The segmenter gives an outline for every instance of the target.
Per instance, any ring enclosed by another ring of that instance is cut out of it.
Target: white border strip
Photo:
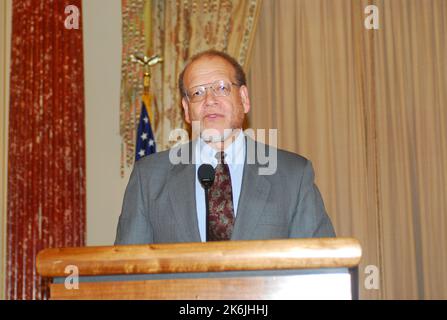
[[[0,221],[0,246],[1,250],[0,255],[0,300],[6,299],[6,240],[7,204],[7,185],[8,151],[8,128],[9,106],[9,78],[10,60],[11,40],[12,18],[12,13],[11,0],[2,1],[2,6],[0,14],[1,32],[0,39],[2,50],[0,53],[0,95],[1,99],[0,122],[0,130],[1,134],[0,149],[1,161],[0,179],[1,183],[0,190],[0,206],[1,210]]]

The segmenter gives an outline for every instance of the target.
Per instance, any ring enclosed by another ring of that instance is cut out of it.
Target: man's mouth
[[[212,113],[205,115],[204,119],[217,119],[223,117],[223,116],[224,115],[215,113]]]

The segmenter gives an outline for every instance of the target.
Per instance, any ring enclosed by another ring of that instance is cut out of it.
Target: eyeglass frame
[[[231,85],[229,91],[227,95],[217,95],[213,87],[213,85],[218,84],[216,83],[225,82],[226,84],[230,83],[229,84],[234,86],[241,87],[242,85],[225,80],[216,80],[216,81],[209,83],[204,84],[195,86],[190,88],[191,89],[186,89],[184,93],[187,99],[190,103],[195,103],[203,101],[206,97],[206,94],[211,87],[212,91],[212,92],[214,96],[215,97],[225,97],[230,95],[232,91],[231,90]],[[193,89],[199,87],[204,87],[205,91],[205,93],[203,96],[202,95],[200,100],[192,102],[188,92],[189,91]]]

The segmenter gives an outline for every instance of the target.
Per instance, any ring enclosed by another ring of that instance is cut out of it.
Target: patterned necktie
[[[217,152],[216,156],[218,163],[215,169],[215,179],[213,184],[209,189],[208,193],[209,197],[209,240],[213,241],[230,240],[234,225],[234,215],[231,178],[229,168],[227,163],[225,163],[225,152]]]

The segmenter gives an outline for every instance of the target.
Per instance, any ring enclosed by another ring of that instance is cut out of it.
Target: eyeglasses
[[[216,97],[228,96],[231,92],[231,87],[232,85],[240,87],[239,85],[228,81],[222,80],[218,80],[211,83],[193,87],[187,90],[186,95],[188,99],[191,103],[199,102],[203,100],[206,95],[207,89],[211,88],[213,93]]]

